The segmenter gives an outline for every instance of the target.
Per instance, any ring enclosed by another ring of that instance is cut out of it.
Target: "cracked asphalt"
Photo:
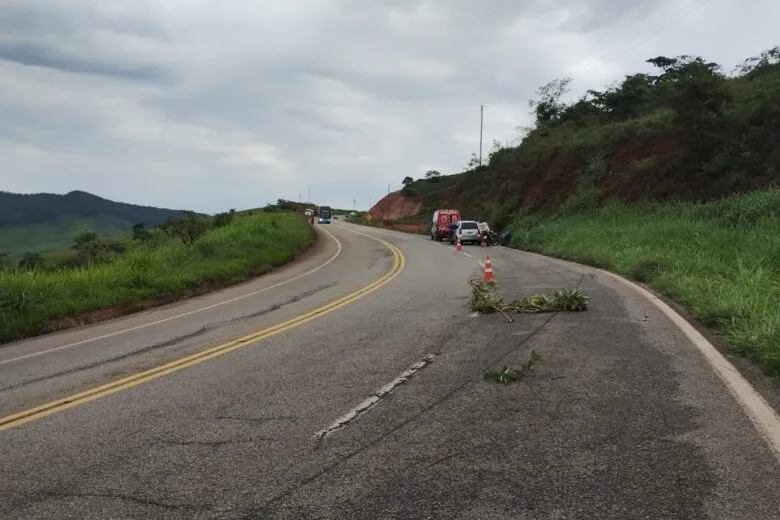
[[[406,255],[406,267],[394,281],[354,303],[268,339],[76,407],[0,432],[0,519],[242,519],[287,518],[498,519],[779,519],[780,513],[780,465],[722,382],[682,333],[649,302],[593,270],[501,248],[488,249],[504,295],[509,299],[552,289],[578,286],[592,298],[588,312],[524,315],[508,325],[501,316],[470,317],[468,276],[479,271],[486,249],[466,247],[472,258],[420,237],[338,224],[326,228],[342,243],[339,257],[318,271],[262,293],[252,293],[306,273],[334,257],[339,247],[326,236],[298,262],[242,286],[118,320],[0,347],[0,418],[215,346],[303,314],[370,284],[391,269],[394,257],[386,247],[353,231],[375,235],[396,244]],[[427,364],[341,428],[319,441],[315,436],[427,356],[436,354]],[[534,349],[542,359],[528,379],[506,386],[483,381],[484,371],[524,362]],[[76,346],[35,355],[70,343]],[[228,301],[201,313],[192,311]]]

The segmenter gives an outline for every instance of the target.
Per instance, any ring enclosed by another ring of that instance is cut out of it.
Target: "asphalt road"
[[[488,249],[465,247],[466,255],[420,237],[336,224],[302,260],[259,280],[187,302],[86,328],[0,347],[0,519],[262,518],[667,519],[780,519],[780,460],[704,356],[657,307],[634,291],[592,270],[501,248],[489,249],[503,293],[509,298],[565,287],[578,287],[592,298],[588,312],[520,316],[510,325],[499,315],[470,316],[468,279]],[[535,349],[542,359],[527,380],[504,386],[482,380],[485,370],[524,362]],[[398,248],[402,255],[366,234],[384,239]]]

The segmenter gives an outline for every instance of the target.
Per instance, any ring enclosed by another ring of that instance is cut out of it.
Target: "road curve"
[[[478,271],[484,248],[466,248],[464,255],[420,237],[336,223],[302,261],[250,283],[176,305],[89,327],[0,347],[0,416],[7,426],[0,435],[0,518],[595,518],[780,519],[780,463],[768,444],[701,354],[660,309],[634,291],[592,270],[500,248],[489,249],[503,291],[509,298],[561,287],[579,287],[591,297],[591,309],[583,313],[520,316],[510,325],[499,316],[469,316],[467,277]],[[542,356],[534,375],[521,382],[503,387],[482,380],[485,369],[523,362],[534,349]],[[123,380],[135,382],[69,407],[67,401]],[[63,403],[54,413],[18,420],[45,403]],[[198,362],[176,365],[182,358]]]

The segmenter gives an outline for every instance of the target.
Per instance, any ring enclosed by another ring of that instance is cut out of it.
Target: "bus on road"
[[[320,206],[318,210],[318,222],[321,224],[331,224],[332,215],[331,208],[328,206]]]

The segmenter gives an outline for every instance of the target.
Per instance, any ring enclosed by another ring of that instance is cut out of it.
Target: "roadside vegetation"
[[[531,215],[519,218],[514,225],[513,247],[571,260],[611,270],[643,283],[679,304],[699,322],[714,329],[724,338],[732,351],[755,361],[770,375],[780,378],[780,189],[768,189],[730,197],[706,204],[683,202],[658,202],[639,204],[612,203],[596,209],[572,213],[563,211],[553,216]]]
[[[676,303],[723,338],[730,351],[756,361],[767,374],[780,378],[780,141],[780,48],[776,47],[749,58],[731,70],[697,56],[656,57],[646,60],[643,70],[601,90],[592,90],[572,101],[565,101],[571,88],[569,78],[556,79],[538,89],[529,104],[535,121],[515,147],[496,142],[482,166],[473,154],[463,173],[403,179],[405,195],[422,200],[423,211],[404,221],[425,223],[435,208],[459,208],[466,218],[487,221],[495,231],[512,230],[514,247],[606,268],[644,283]]]
[[[16,265],[27,254],[37,254],[46,259],[55,251],[68,249],[76,237],[84,233],[93,232],[105,239],[118,238],[128,234],[136,222],[152,228],[170,218],[180,218],[186,212],[110,201],[85,192],[75,191],[63,195],[42,193],[36,194],[14,194],[0,191],[0,251],[6,264]]]
[[[507,303],[498,291],[498,283],[494,281],[490,282],[483,281],[480,277],[474,277],[469,280],[469,284],[472,288],[471,311],[485,314],[497,312],[502,314],[508,322],[512,321],[508,313],[522,314],[556,312],[566,311],[570,312],[587,311],[589,299],[582,291],[576,289],[562,289],[556,290],[551,294],[533,294]]]
[[[91,231],[78,236],[70,249],[48,259],[36,253],[28,253],[15,265],[6,265],[0,271],[0,343],[14,340],[145,308],[155,304],[197,294],[239,282],[266,272],[293,259],[314,242],[315,236],[303,215],[291,212],[250,211],[237,213],[232,210],[212,217],[186,213],[183,218],[169,219],[158,227],[148,228],[140,223],[134,226],[131,237],[105,240]]]

